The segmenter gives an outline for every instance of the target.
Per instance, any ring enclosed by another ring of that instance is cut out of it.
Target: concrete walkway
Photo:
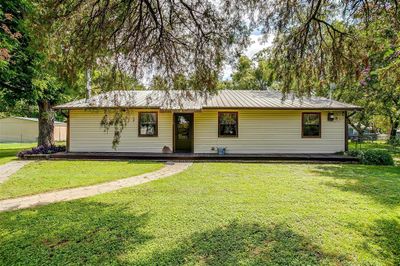
[[[32,162],[33,161],[27,161],[15,160],[17,161],[12,161],[3,165],[0,165],[0,184],[6,181],[9,177],[20,169],[24,166]]]
[[[50,192],[17,198],[4,200],[0,201],[0,212],[4,211],[22,209],[40,205],[45,205],[56,202],[73,200],[92,196],[117,190],[122,188],[134,186],[169,176],[186,170],[192,163],[184,162],[169,162],[161,169],[153,172],[119,180],[90,186],[74,188],[58,191]]]

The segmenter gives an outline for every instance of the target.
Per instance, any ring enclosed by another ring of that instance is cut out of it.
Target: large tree
[[[36,57],[36,53],[31,49],[29,49],[29,38],[25,33],[27,28],[22,17],[22,13],[26,13],[29,9],[28,3],[17,1],[5,1],[0,4],[0,116],[15,115],[37,115],[37,108],[27,108],[29,102],[24,99],[18,100],[19,96],[27,96],[24,92],[23,88],[27,88],[31,86],[30,80],[33,74],[32,58]]]
[[[22,0],[6,0],[1,3],[0,10],[0,71],[0,94],[2,105],[2,111],[9,113],[29,113],[29,106],[36,105],[38,113],[39,125],[38,145],[49,146],[54,145],[54,138],[53,134],[54,124],[54,113],[51,108],[56,103],[68,99],[69,88],[58,76],[42,48],[43,44],[48,42],[35,26],[39,19],[37,7],[28,1]],[[25,104],[25,109],[20,105]]]
[[[360,60],[363,56],[362,50],[364,43],[359,41],[358,30],[367,31],[371,23],[386,18],[385,23],[389,23],[393,29],[399,31],[400,19],[397,0],[379,1],[367,0],[363,1],[355,0],[345,0],[335,1],[321,0],[299,1],[265,0],[247,1],[236,0],[236,2],[228,1],[228,6],[234,12],[242,13],[242,9],[252,10],[254,25],[260,28],[264,34],[274,34],[275,38],[272,47],[272,57],[275,61],[277,78],[281,81],[282,88],[287,91],[294,91],[300,94],[308,94],[321,90],[325,90],[331,83],[335,83],[345,76],[357,79],[360,73]],[[237,8],[238,4],[243,8]]]
[[[368,100],[368,104],[374,104],[376,113],[387,117],[390,124],[390,138],[396,137],[397,130],[400,126],[400,31],[393,27],[388,23],[387,18],[381,18],[381,21],[376,21],[371,24],[368,31],[364,37],[367,52],[364,61],[364,68],[361,75],[360,81],[361,87],[367,91],[366,96]]]
[[[146,0],[132,1],[110,0],[65,0],[63,1],[47,1],[43,4],[47,11],[46,21],[51,25],[50,30],[63,48],[63,55],[66,59],[64,66],[73,73],[75,67],[86,67],[95,68],[105,65],[112,65],[115,71],[122,71],[136,78],[151,78],[151,76],[160,76],[172,87],[177,75],[183,75],[187,78],[198,80],[196,84],[201,84],[203,89],[214,89],[218,76],[218,72],[222,67],[227,54],[235,54],[235,48],[239,48],[245,43],[248,32],[244,22],[238,18],[230,17],[218,6],[216,1],[204,0],[189,1],[185,0]]]
[[[274,72],[272,67],[270,63],[267,59],[260,57],[253,60],[246,56],[240,56],[234,66],[233,71],[231,75],[231,79],[221,82],[220,88],[244,90],[264,90],[269,88],[272,84],[274,80]]]
[[[34,74],[33,62],[37,55],[35,51],[29,47],[30,37],[27,33],[29,30],[24,20],[24,16],[30,9],[30,5],[25,1],[10,1],[1,2],[0,7],[0,85],[2,97],[8,101],[6,102],[13,101],[21,95],[27,98],[29,94],[28,89],[31,85],[31,78]],[[8,93],[4,93],[6,89]]]
[[[223,60],[238,51],[231,48],[242,48],[251,29],[258,28],[263,34],[271,34],[275,36],[272,48],[272,57],[276,63],[276,73],[285,91],[295,91],[300,95],[324,88],[344,75],[355,76],[359,74],[359,62],[352,58],[359,58],[359,43],[355,36],[355,25],[367,29],[370,23],[386,16],[391,18],[389,22],[394,29],[399,29],[399,14],[397,0],[379,1],[342,0],[338,1],[319,0],[301,1],[263,0],[248,1],[240,0],[223,0],[219,1],[203,0],[145,0],[133,1],[111,0],[70,0],[52,1],[48,0],[43,3],[47,10],[47,21],[63,49],[66,64],[70,67],[109,64],[136,77],[143,75],[160,75],[172,85],[174,77],[179,74],[197,78],[206,90],[215,88],[215,78],[222,66]]]

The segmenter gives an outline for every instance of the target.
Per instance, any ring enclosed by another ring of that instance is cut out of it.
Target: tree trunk
[[[390,139],[395,138],[397,134],[397,131],[400,125],[400,121],[398,119],[394,121],[391,125],[390,135]]]
[[[42,101],[38,101],[39,113],[39,127],[38,146],[42,145],[43,146],[48,147],[54,145],[54,113],[52,109],[51,110],[51,105],[49,101],[45,100],[40,100]]]

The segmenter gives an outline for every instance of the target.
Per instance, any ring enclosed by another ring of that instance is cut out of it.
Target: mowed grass
[[[22,150],[30,149],[37,146],[37,143],[0,143],[0,165],[7,163],[13,160],[17,159],[16,154]]]
[[[139,175],[148,172],[155,171],[163,167],[164,163],[154,162],[124,161],[37,161],[25,166],[16,173],[12,175],[9,179],[0,185],[0,199],[4,199],[9,198],[68,188],[90,185],[129,177]]]
[[[33,148],[37,146],[37,145],[36,141],[32,143],[0,143],[0,165],[7,163],[14,160],[18,159],[16,156],[18,152],[22,151],[23,150],[27,150]],[[56,145],[65,145],[65,142],[56,142]]]
[[[138,186],[85,199],[0,214],[0,265],[55,265],[59,264],[88,265],[109,264],[118,265],[400,265],[400,168],[353,165],[214,163],[196,163],[188,170],[177,175]]]

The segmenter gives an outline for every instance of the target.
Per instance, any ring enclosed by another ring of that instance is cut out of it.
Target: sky
[[[270,36],[267,41],[263,41],[262,34],[258,31],[254,31],[250,36],[251,43],[249,47],[243,52],[243,55],[245,55],[250,58],[251,58],[257,53],[265,48],[269,47],[272,43],[273,36]],[[223,80],[229,80],[231,79],[232,69],[233,71],[232,65],[228,64],[227,64],[224,69],[223,74]]]

